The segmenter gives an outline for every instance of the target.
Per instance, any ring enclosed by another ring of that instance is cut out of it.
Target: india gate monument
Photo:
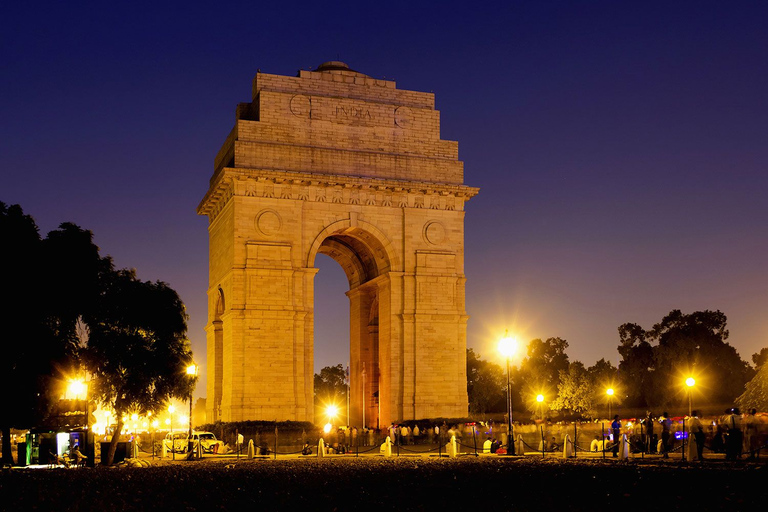
[[[374,427],[399,420],[467,416],[465,275],[464,270],[464,204],[479,191],[463,184],[463,163],[458,160],[458,142],[440,139],[440,117],[433,94],[397,89],[395,81],[372,78],[334,60],[294,77],[257,73],[253,83],[252,102],[237,105],[235,124],[216,157],[210,187],[196,211],[209,217],[209,276],[207,338],[207,421],[277,420],[314,421],[313,379],[314,302],[315,262],[317,254],[327,254],[342,266],[349,283],[350,331],[350,424]]]

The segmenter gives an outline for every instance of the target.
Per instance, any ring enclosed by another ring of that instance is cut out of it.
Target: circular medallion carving
[[[294,95],[290,101],[290,110],[293,115],[299,117],[310,118],[311,102],[309,97],[304,95]]]
[[[396,109],[394,115],[395,124],[401,128],[410,128],[412,121],[412,117],[410,109],[407,107],[401,106]]]
[[[280,230],[282,226],[282,221],[280,215],[276,212],[272,210],[264,210],[258,214],[256,218],[256,228],[265,236],[272,236],[277,234]]]
[[[429,244],[438,245],[443,243],[446,237],[446,232],[444,226],[440,223],[436,221],[432,221],[425,224],[424,231],[424,237]]]

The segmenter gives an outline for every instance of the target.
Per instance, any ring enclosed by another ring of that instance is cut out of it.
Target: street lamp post
[[[90,451],[89,434],[90,430],[89,419],[89,412],[88,389],[89,383],[87,379],[88,374],[86,371],[86,377],[85,381],[79,379],[75,380],[70,379],[67,392],[70,396],[74,396],[75,402],[79,401],[81,396],[84,396],[84,410],[85,414],[84,437],[84,447],[83,447],[86,457],[86,463],[89,467],[93,467],[94,461],[94,453]]]
[[[615,392],[613,388],[609,388],[605,391],[608,396],[608,409],[609,413],[608,416],[609,420],[612,420],[612,409],[611,411],[612,404],[612,400]]]
[[[171,445],[172,459],[175,460],[175,440],[173,432],[173,423],[172,418],[175,411],[175,407],[173,405],[169,405],[168,409],[169,415],[169,420],[171,436]]]
[[[689,417],[693,416],[692,415],[692,391],[695,384],[695,379],[692,377],[688,377],[685,382],[687,386],[688,393]]]
[[[517,347],[517,340],[508,336],[508,331],[505,331],[505,336],[499,341],[498,348],[499,352],[505,357],[506,363],[507,387],[507,402],[508,424],[508,437],[507,454],[511,455],[515,455],[513,430],[512,423],[512,399],[510,373],[510,359],[516,351]]]
[[[190,453],[192,450],[192,403],[193,401],[192,386],[190,382],[189,405],[189,427],[188,432],[187,453]],[[186,369],[186,374],[193,380],[197,377],[198,371],[198,366],[194,364],[190,364]]]
[[[537,404],[538,402],[539,414],[539,419],[543,421],[543,405],[544,397],[542,394],[538,394],[536,398]]]

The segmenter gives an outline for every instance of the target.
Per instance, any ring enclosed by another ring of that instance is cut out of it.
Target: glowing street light
[[[71,379],[67,387],[67,396],[78,400],[87,393],[87,386],[82,380],[78,379]]]
[[[333,405],[328,405],[326,408],[326,416],[327,414],[329,424],[333,422],[332,421],[338,414],[338,408],[337,406],[332,404]]]
[[[505,357],[506,363],[507,385],[507,402],[508,424],[508,437],[507,454],[514,455],[515,453],[514,446],[512,420],[512,400],[510,374],[510,358],[515,355],[518,347],[517,340],[508,335],[508,330],[505,330],[505,334],[498,344],[498,349],[501,355]]]
[[[539,394],[536,396],[536,400],[538,404],[539,412],[540,419],[543,420],[543,404],[544,398],[545,398],[543,394]]]
[[[689,413],[689,417],[692,416],[692,396],[691,398],[693,388],[695,385],[695,379],[692,377],[688,377],[685,381],[686,387],[687,385],[688,397]]]

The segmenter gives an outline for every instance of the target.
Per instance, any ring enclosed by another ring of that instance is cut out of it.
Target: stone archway
[[[327,254],[341,265],[349,280],[351,420],[354,425],[376,426],[402,419],[464,416],[467,412],[465,355],[466,341],[463,258],[463,206],[478,190],[463,185],[463,169],[456,143],[439,139],[439,117],[432,94],[397,90],[394,82],[375,79],[353,71],[341,63],[326,63],[315,72],[301,71],[297,77],[256,74],[253,102],[238,105],[236,126],[217,156],[209,190],[197,211],[209,217],[210,252],[208,348],[208,420],[236,421],[249,419],[313,421],[313,391],[314,261],[317,254]]]

